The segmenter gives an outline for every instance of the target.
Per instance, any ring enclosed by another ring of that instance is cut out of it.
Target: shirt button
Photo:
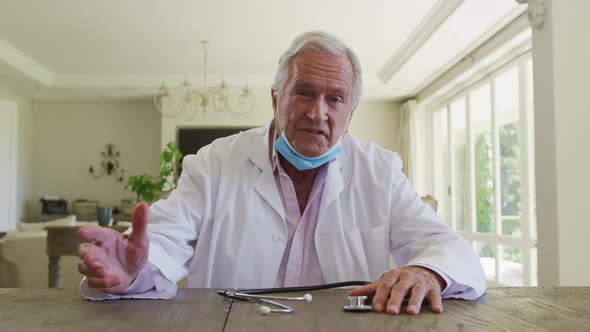
[[[283,235],[279,233],[275,233],[273,236],[273,240],[278,243],[283,241]]]

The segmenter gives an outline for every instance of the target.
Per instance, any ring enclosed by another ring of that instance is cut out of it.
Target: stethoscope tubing
[[[252,294],[250,295],[259,294],[286,293],[293,292],[305,292],[319,290],[329,289],[342,287],[357,286],[361,286],[366,285],[371,283],[367,281],[347,281],[345,282],[331,283],[327,284],[306,286],[293,287],[273,288],[246,289],[230,290],[216,290],[217,294],[226,297],[231,297],[227,295],[231,292],[238,292],[244,294]]]

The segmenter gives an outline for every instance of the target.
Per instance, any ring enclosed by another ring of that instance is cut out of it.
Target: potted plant
[[[169,193],[177,186],[178,176],[177,170],[179,166],[179,163],[183,156],[175,142],[169,142],[160,155],[160,171],[157,177],[147,174],[132,176],[128,176],[125,189],[131,188],[129,189],[136,194],[138,200],[144,201],[150,204],[154,201],[155,197],[163,193]]]

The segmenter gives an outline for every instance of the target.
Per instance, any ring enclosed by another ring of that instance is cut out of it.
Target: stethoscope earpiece
[[[253,302],[260,303],[270,304],[281,309],[272,309],[271,307],[264,305],[260,306],[259,310],[262,315],[266,315],[270,313],[291,313],[295,310],[293,308],[272,300],[300,301],[312,302],[312,295],[308,293],[300,297],[292,297],[270,296],[257,295],[238,292],[230,291],[217,291],[217,293],[226,297],[234,299],[249,301]]]
[[[272,310],[267,306],[263,306],[265,305],[261,306],[260,306],[259,310],[262,315],[266,315],[272,312]]]

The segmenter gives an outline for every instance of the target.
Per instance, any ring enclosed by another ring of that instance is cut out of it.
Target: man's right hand
[[[149,237],[147,233],[147,218],[149,207],[146,203],[141,203],[136,206],[131,219],[133,229],[129,235],[120,233],[112,229],[91,225],[82,227],[77,231],[80,239],[94,241],[90,243],[85,243],[79,246],[78,255],[82,261],[78,267],[80,273],[86,276],[89,287],[98,288],[108,293],[123,293],[147,263],[149,247]]]

